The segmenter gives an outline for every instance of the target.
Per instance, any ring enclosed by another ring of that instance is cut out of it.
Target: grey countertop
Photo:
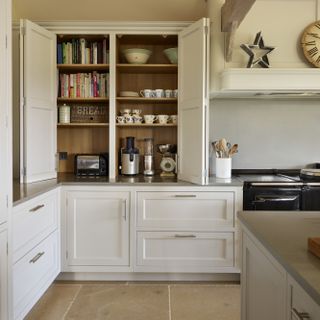
[[[313,212],[293,211],[289,212],[253,211],[245,211],[238,214],[239,220],[263,245],[271,254],[320,306],[320,259],[308,252],[307,238],[311,237],[320,237],[320,212]]]
[[[55,188],[61,185],[78,185],[121,186],[129,186],[133,187],[142,186],[184,187],[191,186],[200,186],[172,178],[163,178],[159,176],[147,177],[141,175],[133,177],[118,176],[115,180],[111,180],[107,177],[78,177],[73,174],[66,174],[59,174],[57,179],[46,180],[44,181],[26,184],[22,184],[17,181],[14,181],[13,186],[13,205],[15,206],[32,198]],[[207,186],[230,186],[234,187],[236,186],[241,187],[244,183],[237,178],[225,179],[218,179],[214,177],[210,177],[209,182]]]

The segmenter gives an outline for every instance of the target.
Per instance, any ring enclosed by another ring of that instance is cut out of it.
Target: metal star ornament
[[[270,66],[268,58],[268,54],[270,54],[275,48],[276,47],[269,46],[265,46],[264,43],[262,36],[261,31],[257,33],[253,44],[243,44],[239,46],[249,55],[249,60],[247,66],[247,68],[251,68],[256,66],[259,65],[263,68],[269,68]]]

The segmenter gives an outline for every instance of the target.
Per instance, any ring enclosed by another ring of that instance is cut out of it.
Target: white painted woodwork
[[[234,192],[138,192],[137,197],[137,228],[152,228],[170,230],[181,230],[212,231],[214,230],[221,231],[221,227],[234,227]]]
[[[24,120],[21,124],[23,127],[23,162],[26,171],[24,175],[24,182],[30,182],[48,179],[56,177],[56,165],[55,161],[56,147],[56,131],[57,117],[56,94],[57,89],[56,76],[56,35],[37,25],[27,20],[22,20],[23,45],[21,52],[23,61],[23,65],[21,75],[23,79],[23,84],[22,97],[24,98],[23,115]]]
[[[189,232],[137,232],[137,267],[142,266],[141,271],[168,272],[214,272],[214,267],[232,267],[234,263],[234,258],[233,233],[211,233]]]
[[[242,303],[241,306],[241,319],[244,320],[286,320],[286,273],[282,266],[278,263],[266,252],[262,250],[255,238],[251,238],[245,233],[243,234],[242,257],[241,290]]]
[[[42,242],[13,265],[13,297],[14,319],[23,319],[27,314],[60,272],[60,235],[58,231],[56,231],[46,238]]]
[[[120,266],[129,265],[129,222],[130,218],[129,213],[129,192],[78,191],[80,192],[67,192],[67,199],[67,262],[69,266]]]
[[[288,308],[287,312],[289,320],[300,320],[296,315],[294,309],[299,313],[305,313],[309,316],[311,320],[320,320],[320,306],[312,300],[312,299],[301,287],[291,276],[288,276]]]
[[[208,175],[208,105],[209,101],[208,90],[208,82],[209,78],[208,74],[209,60],[209,20],[204,18],[189,26],[179,34],[179,53],[179,65],[178,86],[179,90],[178,105],[178,148],[179,152],[178,173],[179,179],[199,184],[206,184]]]
[[[8,233],[6,228],[2,226],[0,226],[0,320],[4,320],[8,318],[8,262],[7,249]]]
[[[58,195],[58,191],[54,190],[29,201],[21,205],[14,208],[13,212],[12,233],[13,231],[12,239],[13,261],[14,263],[43,239],[56,229],[58,228],[58,209],[60,205]]]

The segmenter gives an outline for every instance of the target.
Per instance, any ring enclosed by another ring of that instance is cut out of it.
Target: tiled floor
[[[96,282],[57,282],[52,285],[31,311],[25,319],[30,320],[124,320],[240,320],[240,286],[236,284],[194,283],[150,283],[124,282],[120,283]]]

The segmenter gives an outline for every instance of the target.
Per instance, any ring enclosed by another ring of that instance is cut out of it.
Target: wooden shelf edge
[[[100,69],[109,69],[110,67],[110,65],[108,64],[57,64],[57,68],[60,69],[95,69],[95,68]]]
[[[105,102],[109,101],[109,98],[107,97],[100,97],[82,98],[66,98],[58,97],[57,100],[59,102],[69,102],[76,101],[80,102],[82,101],[86,101],[91,102],[89,101]]]
[[[139,102],[144,103],[142,102],[155,103],[175,103],[177,102],[177,98],[153,98],[135,97],[117,97],[116,100],[120,102]]]
[[[60,127],[81,127],[85,126],[90,127],[105,127],[109,126],[109,123],[72,123],[64,124],[58,123],[57,126]]]
[[[171,124],[173,123],[165,124],[158,124],[160,123],[148,124],[143,123],[141,124],[123,124],[117,123],[116,126],[119,127],[177,127],[177,124]]]

